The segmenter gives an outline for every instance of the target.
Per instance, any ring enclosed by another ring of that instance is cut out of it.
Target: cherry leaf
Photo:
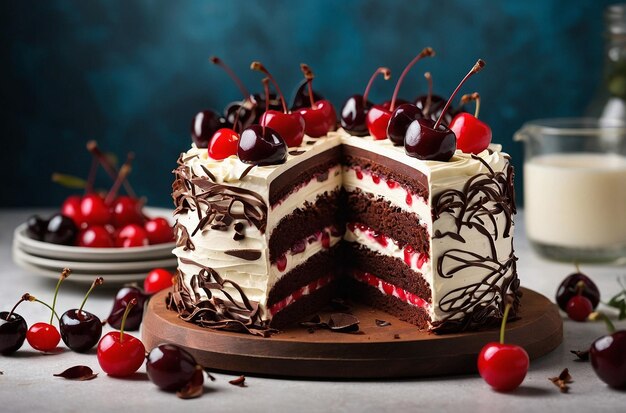
[[[82,365],[71,367],[62,372],[63,373],[54,374],[55,377],[61,377],[68,380],[83,381],[91,380],[97,377],[98,374],[93,372],[93,371],[90,367]]]
[[[230,384],[233,385],[241,387],[247,387],[245,383],[245,376],[242,375],[237,378],[229,381]]]

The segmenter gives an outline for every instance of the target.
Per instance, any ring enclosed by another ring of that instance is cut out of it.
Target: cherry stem
[[[27,293],[23,296],[27,301],[32,302],[36,302],[43,305],[52,311],[52,315],[56,317],[58,321],[60,321],[59,317],[55,310],[51,306],[46,303]],[[51,320],[49,324],[52,324],[52,317]]]
[[[94,184],[97,172],[97,169],[99,164],[97,158],[92,156],[92,160],[88,177],[87,182],[85,188],[85,194],[87,194],[93,192]]]
[[[363,98],[364,106],[367,102],[367,98],[374,81],[378,75],[379,74],[383,74],[384,78],[384,80],[389,80],[391,76],[391,70],[385,67],[379,67],[373,74],[370,79],[363,94]]]
[[[391,113],[395,108],[395,102],[396,102],[400,87],[404,79],[412,67],[420,60],[425,57],[431,57],[435,56],[434,50],[430,47],[426,47],[406,66],[397,81],[392,97],[390,108]]]
[[[312,71],[309,66],[303,63],[300,66],[303,73],[307,82],[309,99],[310,99],[310,105],[312,109],[315,103],[312,85],[312,80],[314,79],[314,75]]]
[[[121,167],[113,184],[105,198],[105,204],[110,205],[115,199],[123,182],[126,182],[127,177],[131,171],[131,164],[134,159],[134,153],[130,152],[127,156],[125,163]]]
[[[585,284],[582,280],[577,282],[575,287],[576,293],[576,295],[581,296],[582,296],[583,293],[585,288]]]
[[[607,327],[609,334],[611,334],[615,333],[616,329],[614,325],[608,317],[607,315],[602,312],[597,311],[599,312],[594,312],[590,314],[589,319],[593,320],[594,321],[600,320],[604,321]]]
[[[577,273],[580,273],[580,269],[579,264],[578,262],[574,262],[574,265]]]
[[[25,293],[17,303],[16,303],[7,316],[6,321],[9,322],[14,312],[19,305],[23,302],[28,300],[30,296],[30,294],[29,293]]]
[[[278,94],[282,104],[284,113],[288,113],[287,105],[283,94],[280,88],[274,78],[269,71],[265,68],[261,62],[255,61],[251,63],[251,69],[254,70],[259,71],[265,74],[270,80],[274,86]],[[269,94],[266,93],[266,100],[269,100]]]
[[[53,299],[53,303],[51,308],[52,312],[49,324],[52,324],[53,318],[56,313],[55,312],[56,301],[57,299],[59,289],[62,282],[71,274],[71,270],[67,268],[63,268],[62,272],[56,285],[55,291]]]
[[[427,115],[430,113],[430,108],[432,103],[432,99],[433,85],[432,76],[430,72],[425,72],[424,75],[427,81],[428,85],[428,90],[427,99],[424,108],[424,114]]]
[[[262,80],[264,91],[266,97],[265,102],[265,111],[266,113],[269,109],[269,86],[270,78],[266,77],[262,79]],[[265,135],[265,122],[262,122],[262,125],[263,135]]]
[[[120,329],[120,335],[119,340],[121,344],[123,341],[123,336],[125,324],[128,315],[130,311],[133,306],[137,305],[138,302],[136,298],[132,298],[129,302],[126,307],[125,311],[122,318]]]
[[[234,72],[230,67],[219,58],[215,56],[211,56],[209,59],[212,63],[221,67],[231,78],[237,86],[241,92],[244,97],[244,100],[249,100],[251,95],[250,93],[238,76]]]
[[[485,66],[485,62],[481,59],[478,60],[469,72],[468,72],[455,89],[448,100],[434,126],[432,128],[436,130],[440,124],[451,103],[458,92],[467,79],[476,73],[478,73]]]
[[[92,140],[87,143],[87,150],[91,153],[96,157],[107,173],[112,179],[116,179],[118,172],[117,168],[113,165],[110,162],[104,154],[99,148],[96,141]],[[124,181],[124,187],[129,196],[136,199],[137,196],[133,189],[128,181]]]
[[[471,94],[466,94],[461,97],[461,105],[468,103],[472,101],[476,102],[474,117],[478,118],[480,107],[480,96],[478,92],[475,92]]]
[[[501,325],[500,334],[500,344],[504,344],[504,341],[506,324],[511,306],[512,306],[510,302],[507,302],[504,312]]]
[[[79,308],[78,313],[79,314],[81,314],[83,308],[90,294],[95,287],[96,286],[101,285],[105,282],[104,281],[102,277],[97,277],[92,283],[91,287],[90,287],[85,296]]]

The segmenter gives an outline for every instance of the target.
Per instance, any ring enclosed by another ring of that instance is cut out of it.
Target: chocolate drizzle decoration
[[[167,307],[178,311],[179,317],[185,321],[193,322],[203,327],[214,329],[249,333],[255,335],[266,337],[275,332],[262,320],[259,303],[248,299],[242,288],[236,283],[230,280],[224,279],[213,269],[186,258],[179,258],[181,263],[195,266],[199,269],[198,273],[193,275],[190,280],[191,289],[187,289],[182,282],[182,274],[178,274],[177,281],[174,290],[167,299]],[[220,297],[217,296],[216,292],[220,292]]]
[[[481,158],[472,154],[472,158],[482,163],[488,169],[486,173],[475,175],[467,181],[462,190],[449,189],[438,194],[433,199],[432,212],[434,221],[446,215],[454,217],[455,229],[444,233],[436,231],[432,239],[438,239],[448,237],[460,243],[468,243],[462,234],[464,229],[470,229],[479,234],[489,247],[489,253],[485,255],[459,248],[453,248],[443,253],[438,259],[436,265],[436,274],[443,278],[452,278],[463,273],[466,269],[477,269],[484,275],[481,281],[454,289],[439,300],[440,310],[448,314],[443,320],[433,323],[433,332],[444,333],[463,331],[499,321],[503,316],[507,295],[513,296],[513,315],[518,311],[521,293],[516,270],[516,259],[511,243],[511,253],[505,257],[500,257],[496,245],[497,239],[510,237],[513,224],[512,216],[516,213],[513,182],[514,171],[509,162],[504,172],[496,172]],[[497,223],[502,218],[505,227],[499,233]]]
[[[228,250],[224,252],[227,255],[233,256],[244,260],[251,261],[255,261],[259,259],[262,255],[261,251],[252,249],[240,249],[236,250]]]

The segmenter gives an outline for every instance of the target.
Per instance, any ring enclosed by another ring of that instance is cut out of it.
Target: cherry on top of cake
[[[300,66],[305,78],[296,91],[294,102],[290,111],[278,83],[261,62],[253,61],[250,68],[263,73],[264,94],[251,94],[243,83],[227,65],[217,57],[211,57],[211,61],[225,70],[241,91],[244,100],[227,104],[222,117],[213,111],[203,110],[194,117],[192,124],[192,138],[197,148],[208,148],[208,156],[217,162],[236,155],[242,163],[260,166],[278,165],[287,161],[288,148],[297,148],[301,146],[306,135],[310,139],[326,136],[337,127],[337,115],[332,103],[313,90],[312,83],[315,75],[306,63]],[[362,136],[370,135],[374,140],[390,140],[393,145],[404,146],[406,155],[421,160],[448,162],[458,149],[466,153],[478,154],[487,148],[491,141],[491,128],[478,118],[480,103],[478,92],[462,97],[460,108],[452,109],[452,101],[466,80],[486,65],[480,58],[447,99],[433,94],[432,77],[428,72],[424,75],[428,82],[428,93],[417,97],[413,103],[398,98],[399,89],[404,79],[412,67],[422,58],[435,56],[434,49],[426,47],[406,65],[396,84],[391,100],[375,105],[366,98],[377,74],[383,74],[386,80],[390,78],[390,71],[385,67],[378,68],[370,79],[363,95],[352,95],[344,104],[341,111],[340,124],[349,135]],[[463,105],[470,101],[476,101],[476,110],[474,115],[467,113]],[[270,81],[276,93],[270,93],[269,88]]]

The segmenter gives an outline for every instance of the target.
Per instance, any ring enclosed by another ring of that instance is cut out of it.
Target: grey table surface
[[[245,389],[228,384],[234,376],[215,374],[217,381],[206,383],[206,393],[199,399],[181,400],[174,395],[160,391],[148,380],[143,367],[130,379],[114,379],[101,372],[95,353],[79,354],[66,350],[54,355],[42,355],[26,344],[13,356],[0,358],[0,412],[67,412],[188,411],[237,412],[248,410],[259,412],[273,411],[326,412],[432,411],[553,412],[626,412],[626,391],[611,390],[596,377],[589,363],[575,361],[570,349],[584,349],[597,337],[606,332],[602,323],[580,323],[564,320],[564,343],[551,353],[531,362],[529,372],[522,386],[512,393],[502,394],[491,390],[478,375],[469,375],[424,379],[372,381],[327,381],[291,380],[247,377]],[[35,275],[16,266],[11,258],[12,230],[36,210],[0,210],[0,310],[8,310],[25,291],[50,301],[55,282]],[[522,284],[553,299],[557,287],[564,276],[573,271],[572,265],[543,260],[531,250],[524,233],[523,214],[517,214],[515,247],[519,258],[518,269]],[[584,265],[582,269],[596,281],[605,299],[618,291],[617,277],[626,274],[625,267]],[[88,286],[65,282],[56,304],[59,309],[77,308]],[[71,382],[52,375],[77,364],[88,365],[100,374],[96,379],[84,382]],[[85,308],[103,318],[108,316],[115,290],[110,288],[95,292]],[[23,303],[18,310],[29,324],[49,318],[49,310],[35,303]],[[562,394],[548,379],[568,367],[574,379],[569,394]],[[617,324],[618,328],[626,328],[626,320]]]

